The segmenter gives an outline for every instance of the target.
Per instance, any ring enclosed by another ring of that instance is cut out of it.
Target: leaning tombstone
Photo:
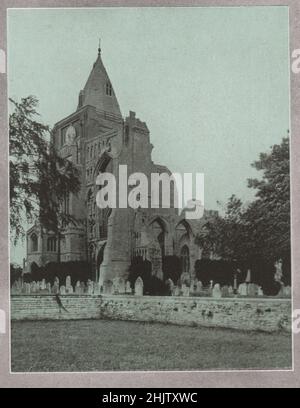
[[[144,286],[143,281],[141,277],[138,277],[135,282],[134,293],[137,296],[143,296],[143,294]]]

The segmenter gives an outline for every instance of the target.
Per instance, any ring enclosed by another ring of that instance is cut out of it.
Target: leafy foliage
[[[248,187],[257,190],[256,199],[246,207],[235,195],[228,200],[224,217],[220,216],[206,222],[200,234],[196,237],[196,241],[201,247],[214,253],[223,259],[230,261],[246,262],[247,265],[257,269],[256,261],[260,264],[260,270],[271,271],[265,275],[273,276],[272,263],[281,258],[286,266],[290,264],[290,181],[289,138],[284,138],[280,145],[274,145],[269,153],[261,153],[259,160],[251,165],[262,173],[262,178],[248,180]],[[290,269],[285,267],[285,281],[290,281]],[[269,264],[262,267],[263,263]]]
[[[129,268],[129,274],[128,279],[131,284],[131,287],[134,288],[134,285],[137,278],[140,277],[142,278],[144,286],[144,295],[165,295],[169,294],[169,290],[166,284],[160,279],[152,275],[152,266],[151,261],[145,260],[141,257],[137,257],[133,259],[131,264]]]
[[[23,275],[24,281],[28,282],[45,280],[53,284],[56,277],[59,278],[60,284],[64,286],[67,276],[70,276],[72,285],[75,286],[77,281],[85,282],[86,283],[88,279],[95,280],[92,266],[89,262],[83,261],[69,261],[67,262],[50,262],[43,266],[39,266],[33,263],[31,268],[31,272]]]
[[[164,280],[171,279],[176,285],[178,281],[182,272],[182,260],[177,256],[173,255],[169,255],[164,257],[163,258],[163,265],[162,269],[163,269]]]
[[[10,98],[13,110],[9,117],[10,157],[10,224],[12,236],[15,243],[25,235],[23,224],[24,220],[31,223],[37,220],[46,228],[57,232],[62,224],[72,221],[72,217],[61,211],[62,203],[68,193],[76,194],[80,188],[79,173],[75,166],[69,161],[60,157],[55,150],[53,145],[49,142],[50,136],[50,129],[36,120],[38,114],[36,110],[38,103],[36,97],[30,96],[17,102]]]

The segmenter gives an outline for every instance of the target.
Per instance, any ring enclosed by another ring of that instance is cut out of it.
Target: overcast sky
[[[89,73],[97,56],[98,38],[102,38],[102,58],[115,90],[123,116],[127,116],[130,109],[135,111],[140,119],[147,122],[154,148],[152,157],[156,163],[166,165],[174,172],[205,172],[205,204],[207,209],[218,209],[217,201],[225,202],[234,193],[246,201],[253,199],[253,192],[247,188],[247,178],[256,177],[258,173],[249,166],[262,151],[266,151],[285,136],[289,127],[289,88],[288,7],[258,7],[212,8],[116,8],[80,9],[10,9],[8,13],[8,50],[9,96],[19,99],[34,94],[40,101],[39,109],[43,122],[52,126],[55,122],[76,110],[79,90],[83,88]],[[12,249],[12,259],[19,262],[25,254],[24,248]]]

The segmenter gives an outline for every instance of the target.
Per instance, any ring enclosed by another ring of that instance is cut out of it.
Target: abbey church
[[[215,214],[206,211],[203,219],[190,221],[185,219],[184,211],[179,215],[177,208],[134,208],[99,209],[96,203],[96,195],[99,188],[96,184],[96,177],[103,172],[109,172],[115,175],[118,182],[119,165],[127,165],[128,174],[139,172],[144,173],[149,179],[152,173],[172,173],[164,166],[153,162],[151,156],[153,147],[150,140],[150,134],[146,124],[131,111],[126,118],[122,117],[116,94],[102,61],[100,49],[84,88],[79,93],[77,109],[71,114],[55,124],[52,134],[52,141],[61,156],[73,162],[81,172],[81,190],[79,194],[66,197],[64,203],[64,211],[77,219],[76,225],[67,225],[61,233],[60,248],[60,261],[89,261],[93,266],[95,279],[102,284],[117,277],[127,277],[129,267],[133,258],[139,256],[152,262],[152,274],[163,280],[162,261],[164,256],[176,255],[182,259],[182,272],[193,274],[194,262],[202,257],[202,250],[195,243],[195,236],[207,218]],[[55,235],[36,224],[27,232],[27,265],[29,272],[33,262],[39,266],[58,261],[58,241]]]

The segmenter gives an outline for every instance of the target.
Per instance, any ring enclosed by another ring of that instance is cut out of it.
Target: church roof
[[[85,85],[84,89],[80,91],[78,108],[88,105],[95,106],[98,110],[110,113],[119,116],[121,116],[120,108],[114,91],[110,80],[102,61],[100,47],[98,50],[98,55],[97,59],[94,64],[91,72]]]

